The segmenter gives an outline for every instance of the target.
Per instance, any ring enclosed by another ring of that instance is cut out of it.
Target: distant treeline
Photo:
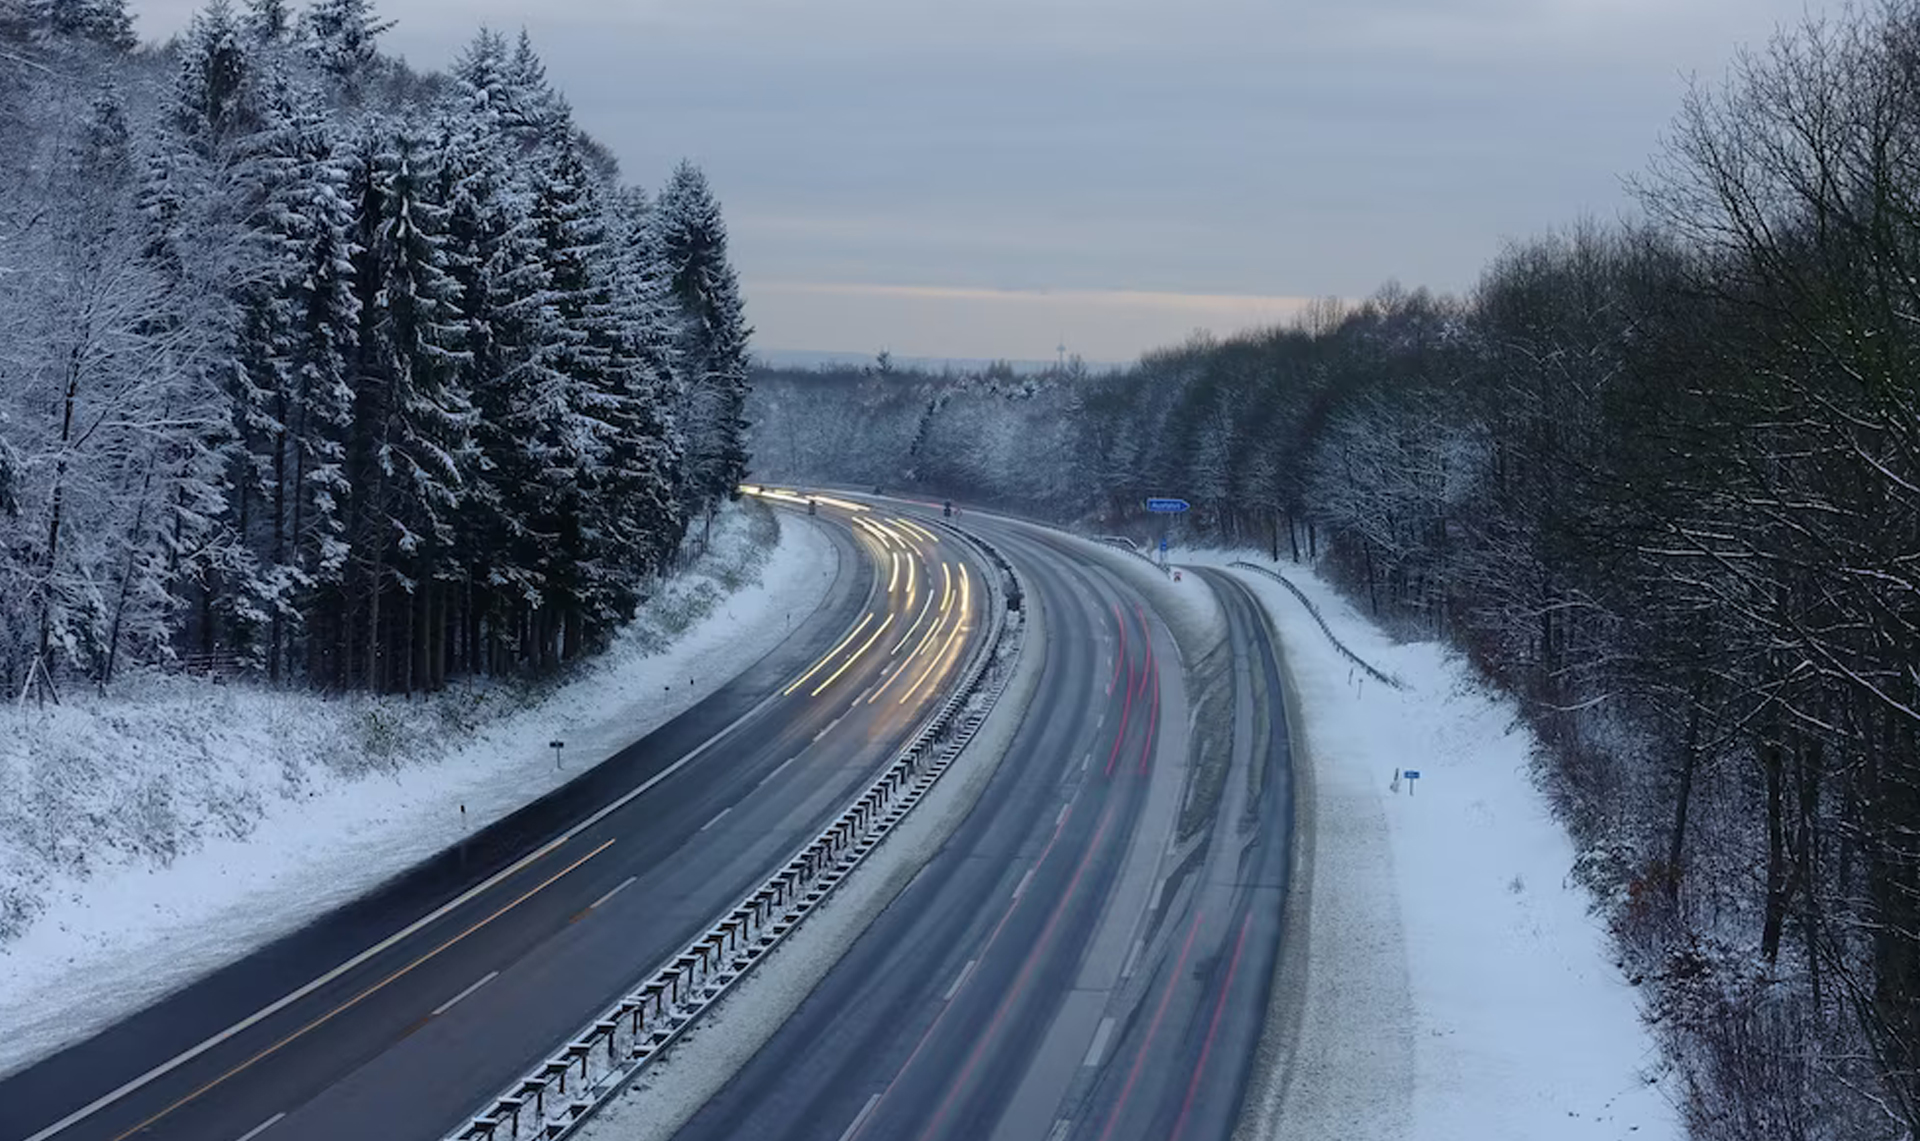
[[[1693,1136],[1704,1139],[1898,1138],[1920,1130],[1920,82],[1920,2],[1899,0],[1784,34],[1690,97],[1638,192],[1647,221],[1627,229],[1590,225],[1507,249],[1463,300],[1391,287],[1351,310],[1319,305],[1298,327],[1157,351],[1118,378],[763,375],[750,412],[758,461],[769,473],[962,495],[1100,529],[1145,532],[1144,496],[1185,495],[1196,510],[1180,524],[1187,539],[1259,546],[1280,559],[1315,559],[1377,616],[1410,634],[1446,638],[1516,696],[1547,747],[1543,774],[1581,842],[1580,876],[1600,892],[1657,1031],[1669,1046]]]
[[[446,74],[416,74],[375,49],[385,27],[366,0],[317,0],[297,17],[282,0],[212,1],[174,42],[141,48],[122,0],[0,0],[0,677],[8,698],[55,695],[71,680],[104,685],[128,664],[190,662],[330,688],[435,689],[453,672],[544,672],[601,644],[742,475],[747,331],[718,206],[699,170],[683,164],[653,199],[619,182],[610,156],[580,130],[528,42],[481,30]]]

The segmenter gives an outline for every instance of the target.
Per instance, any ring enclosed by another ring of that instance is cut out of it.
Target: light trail
[[[894,614],[889,614],[886,619],[850,657],[815,689],[811,692],[810,696],[816,697],[835,681],[840,676],[883,634],[894,618]]]
[[[966,615],[969,608],[970,585],[966,567],[961,564],[961,605],[956,612],[954,624],[946,642],[936,654],[926,669],[902,697],[900,703],[905,704],[950,655],[959,637],[966,628]]]
[[[790,695],[829,662],[857,637],[874,616],[870,611],[843,640],[817,662],[805,673],[782,691],[783,696]]]

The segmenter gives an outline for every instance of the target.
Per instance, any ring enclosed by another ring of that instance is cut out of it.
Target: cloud
[[[1092,361],[1125,362],[1152,348],[1182,340],[1199,328],[1221,335],[1287,323],[1313,300],[1301,297],[1085,289],[1015,290],[934,285],[745,280],[756,344],[775,348],[838,351],[888,348],[903,355],[933,357],[1005,356],[1017,359],[1051,358],[1058,343]]]
[[[1633,208],[1619,178],[1642,167],[1677,107],[1686,73],[1717,74],[1737,43],[1764,38],[1777,22],[1800,19],[1804,0],[1127,0],[474,0],[378,0],[381,13],[398,21],[385,43],[420,66],[443,66],[483,21],[510,31],[526,26],[585,127],[615,150],[629,179],[655,186],[683,155],[704,165],[727,210],[735,257],[747,281],[920,283],[1015,292],[1050,288],[1182,296],[1366,295],[1387,278],[1463,291],[1501,244],[1586,215],[1608,218]],[[885,320],[931,320],[931,305],[967,305],[974,344],[955,355],[1027,355],[1058,340],[1023,322],[1049,305],[973,298],[864,297],[851,312],[818,310],[827,293],[788,292],[752,298],[768,347],[856,349],[898,337]],[[186,18],[181,0],[134,0],[145,35],[165,35]],[[1131,333],[1100,323],[1123,306],[1085,301],[1090,341],[1131,345]]]

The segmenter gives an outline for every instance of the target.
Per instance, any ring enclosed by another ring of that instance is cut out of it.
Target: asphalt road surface
[[[1225,724],[1197,725],[1194,740],[1213,733],[1215,763],[1228,763],[1215,808],[1175,842],[1190,758],[1185,694],[1173,641],[1133,589],[1056,535],[971,514],[962,521],[1001,547],[1042,601],[1048,648],[1035,701],[992,782],[954,835],[757,1055],[681,1129],[678,1141],[928,1141],[1034,1141],[1227,1138],[1243,1099],[1279,946],[1288,861],[1291,784],[1279,667],[1258,604],[1227,575],[1204,575],[1226,612],[1232,657],[1217,683],[1233,687]]]
[[[695,707],[574,782],[370,895],[43,1062],[0,1080],[0,1141],[124,1141],[130,1137],[215,1141],[363,1138],[432,1141],[451,1129],[696,934],[821,828],[933,713],[985,629],[982,567],[968,563],[959,547],[878,511],[851,522],[847,511],[820,509],[841,550],[840,573],[825,604],[773,653]]]

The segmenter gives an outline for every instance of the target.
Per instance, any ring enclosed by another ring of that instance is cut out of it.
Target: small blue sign
[[[1185,512],[1190,509],[1189,503],[1183,499],[1154,497],[1146,499],[1146,507],[1150,512],[1163,513],[1176,513]]]
[[[1409,780],[1415,780],[1420,778],[1421,774],[1418,770],[1404,770],[1402,775]]]
[[[1167,551],[1169,546],[1167,537],[1163,536],[1160,541],[1159,545],[1159,549],[1163,552]]]

